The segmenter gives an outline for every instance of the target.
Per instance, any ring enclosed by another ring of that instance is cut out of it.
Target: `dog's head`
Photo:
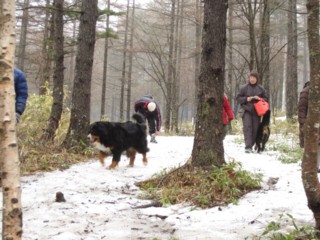
[[[106,146],[106,140],[110,134],[111,130],[111,123],[107,122],[100,122],[102,121],[93,123],[89,126],[88,137],[90,145],[90,146],[98,149],[102,151],[110,151],[110,147],[108,146]]]

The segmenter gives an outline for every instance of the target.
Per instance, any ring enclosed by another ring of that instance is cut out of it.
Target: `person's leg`
[[[148,120],[149,132],[149,133],[151,137],[151,141],[149,142],[157,143],[156,139],[155,138],[155,134],[156,130],[155,125],[155,121],[153,117],[148,117],[147,120]]]
[[[243,123],[243,130],[245,145],[246,152],[251,152],[252,148],[252,127],[253,129],[252,122],[252,117],[251,113],[250,113],[246,111],[243,115],[243,119],[242,117]]]

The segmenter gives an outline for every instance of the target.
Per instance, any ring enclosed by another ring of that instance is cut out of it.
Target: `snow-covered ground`
[[[260,235],[271,221],[277,221],[279,214],[291,214],[299,226],[307,225],[314,226],[313,213],[307,208],[307,202],[301,179],[301,169],[300,164],[283,164],[277,160],[278,153],[267,151],[261,154],[245,154],[243,146],[235,143],[234,136],[227,136],[224,143],[227,162],[234,160],[242,163],[243,168],[254,173],[263,173],[263,189],[246,194],[237,204],[207,209],[197,209],[187,204],[163,207],[135,208],[150,203],[137,197],[142,193],[133,183],[144,180],[164,169],[168,169],[185,163],[190,157],[193,144],[193,137],[172,137],[158,136],[159,144],[149,144],[151,150],[148,154],[149,165],[143,166],[141,154],[137,156],[134,168],[127,168],[128,160],[123,156],[118,168],[111,171],[101,166],[98,160],[94,159],[86,163],[76,165],[67,170],[22,177],[23,228],[23,240],[92,240],[105,239],[120,240],[157,239],[202,240],[206,239],[223,240],[253,239],[255,235]],[[62,192],[67,202],[55,202],[56,192]],[[266,184],[270,177],[279,179],[275,185]],[[289,220],[286,224],[289,229],[292,225]],[[106,165],[110,164],[111,159],[107,158]]]

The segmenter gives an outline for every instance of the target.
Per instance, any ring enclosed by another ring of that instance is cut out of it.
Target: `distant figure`
[[[14,86],[16,95],[15,104],[16,118],[16,122],[19,123],[21,117],[25,110],[28,96],[28,90],[27,81],[25,75],[20,69],[16,68],[14,68]]]
[[[300,93],[298,105],[298,112],[299,132],[299,139],[300,147],[303,148],[304,148],[304,126],[306,122],[307,118],[308,108],[308,99],[310,84],[309,80],[308,82],[306,82],[301,92]],[[318,173],[320,170],[320,145],[318,145],[317,153],[318,151],[317,158],[317,165]]]
[[[228,96],[224,95],[223,100],[223,140],[227,134],[228,130],[229,132],[231,122],[234,118],[234,115],[231,107],[227,97]]]
[[[158,105],[154,100],[152,96],[148,95],[149,96],[144,96],[140,99],[136,101],[134,105],[135,111],[136,112],[141,113],[147,119],[148,123],[149,133],[151,137],[151,141],[149,142],[156,143],[157,143],[156,138],[157,134],[158,135],[161,128],[161,115],[160,110]]]
[[[260,122],[261,117],[257,115],[257,113],[254,107],[254,103],[258,101],[262,98],[268,102],[268,98],[266,94],[265,89],[260,85],[258,83],[259,76],[257,71],[253,70],[250,74],[248,83],[242,86],[241,87],[239,92],[237,96],[237,100],[240,105],[242,113],[243,129],[245,144],[245,153],[249,153],[253,152],[252,148],[255,143],[256,138],[258,129]]]

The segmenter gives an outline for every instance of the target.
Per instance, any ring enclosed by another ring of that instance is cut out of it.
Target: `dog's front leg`
[[[109,167],[109,169],[115,169],[117,167],[121,157],[121,152],[113,152],[113,157],[112,162]]]
[[[108,155],[108,154],[102,151],[99,151],[98,157],[100,162],[102,165],[103,167],[104,165],[104,160]]]

